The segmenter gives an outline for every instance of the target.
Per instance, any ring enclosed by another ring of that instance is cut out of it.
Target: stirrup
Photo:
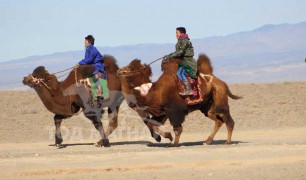
[[[101,94],[101,96],[97,96],[97,101],[102,100],[104,100],[104,98]]]
[[[185,90],[182,94],[181,91],[179,94],[182,96],[193,96],[194,95],[193,92],[187,93]]]

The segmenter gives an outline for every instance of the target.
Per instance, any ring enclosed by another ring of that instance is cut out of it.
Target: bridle
[[[43,81],[46,81],[42,78],[40,78],[34,77],[31,73],[30,75],[32,79],[32,82],[36,85],[37,85],[41,84],[45,86],[51,94],[53,96],[54,96],[53,92],[52,92],[50,87]]]

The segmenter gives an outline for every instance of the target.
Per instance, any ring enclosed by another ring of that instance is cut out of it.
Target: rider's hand
[[[169,56],[167,55],[165,56],[164,56],[162,60],[162,64],[163,64],[169,61]]]

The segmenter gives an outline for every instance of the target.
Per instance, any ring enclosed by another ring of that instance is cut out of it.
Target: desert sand
[[[133,110],[129,109],[124,101],[119,114],[119,127],[110,137],[111,147],[96,147],[92,144],[97,141],[99,136],[89,120],[80,114],[64,121],[62,127],[64,149],[54,147],[54,133],[53,114],[46,110],[34,90],[28,91],[0,91],[1,112],[0,141],[0,179],[81,179],[85,178],[96,179],[247,179],[306,179],[306,82],[284,82],[282,83],[260,84],[234,84],[228,85],[233,93],[245,97],[240,100],[230,100],[231,114],[236,123],[232,145],[224,145],[226,138],[226,130],[225,125],[221,128],[212,145],[205,145],[205,141],[212,129],[214,123],[199,112],[195,112],[188,115],[184,124],[180,147],[169,147],[169,141],[163,138],[161,143],[156,143],[143,123]],[[103,118],[104,129],[108,123],[106,114]],[[172,131],[171,127],[167,122],[164,127],[167,130]]]

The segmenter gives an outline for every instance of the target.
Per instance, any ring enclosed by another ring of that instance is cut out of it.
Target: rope
[[[70,68],[60,71],[59,71],[51,74],[53,75],[57,74],[68,71],[68,70],[73,69],[79,65],[75,65],[77,66],[74,66]],[[62,75],[58,76],[55,77],[58,79],[70,73],[71,72],[68,72]]]
[[[57,80],[58,79],[70,73],[71,72],[68,72],[60,76],[56,76]]]
[[[160,58],[159,58],[149,63],[148,65],[150,65],[164,58],[162,57]]]
[[[53,75],[63,72],[67,71],[76,67],[77,66],[73,66],[73,67],[60,71],[53,73]]]

